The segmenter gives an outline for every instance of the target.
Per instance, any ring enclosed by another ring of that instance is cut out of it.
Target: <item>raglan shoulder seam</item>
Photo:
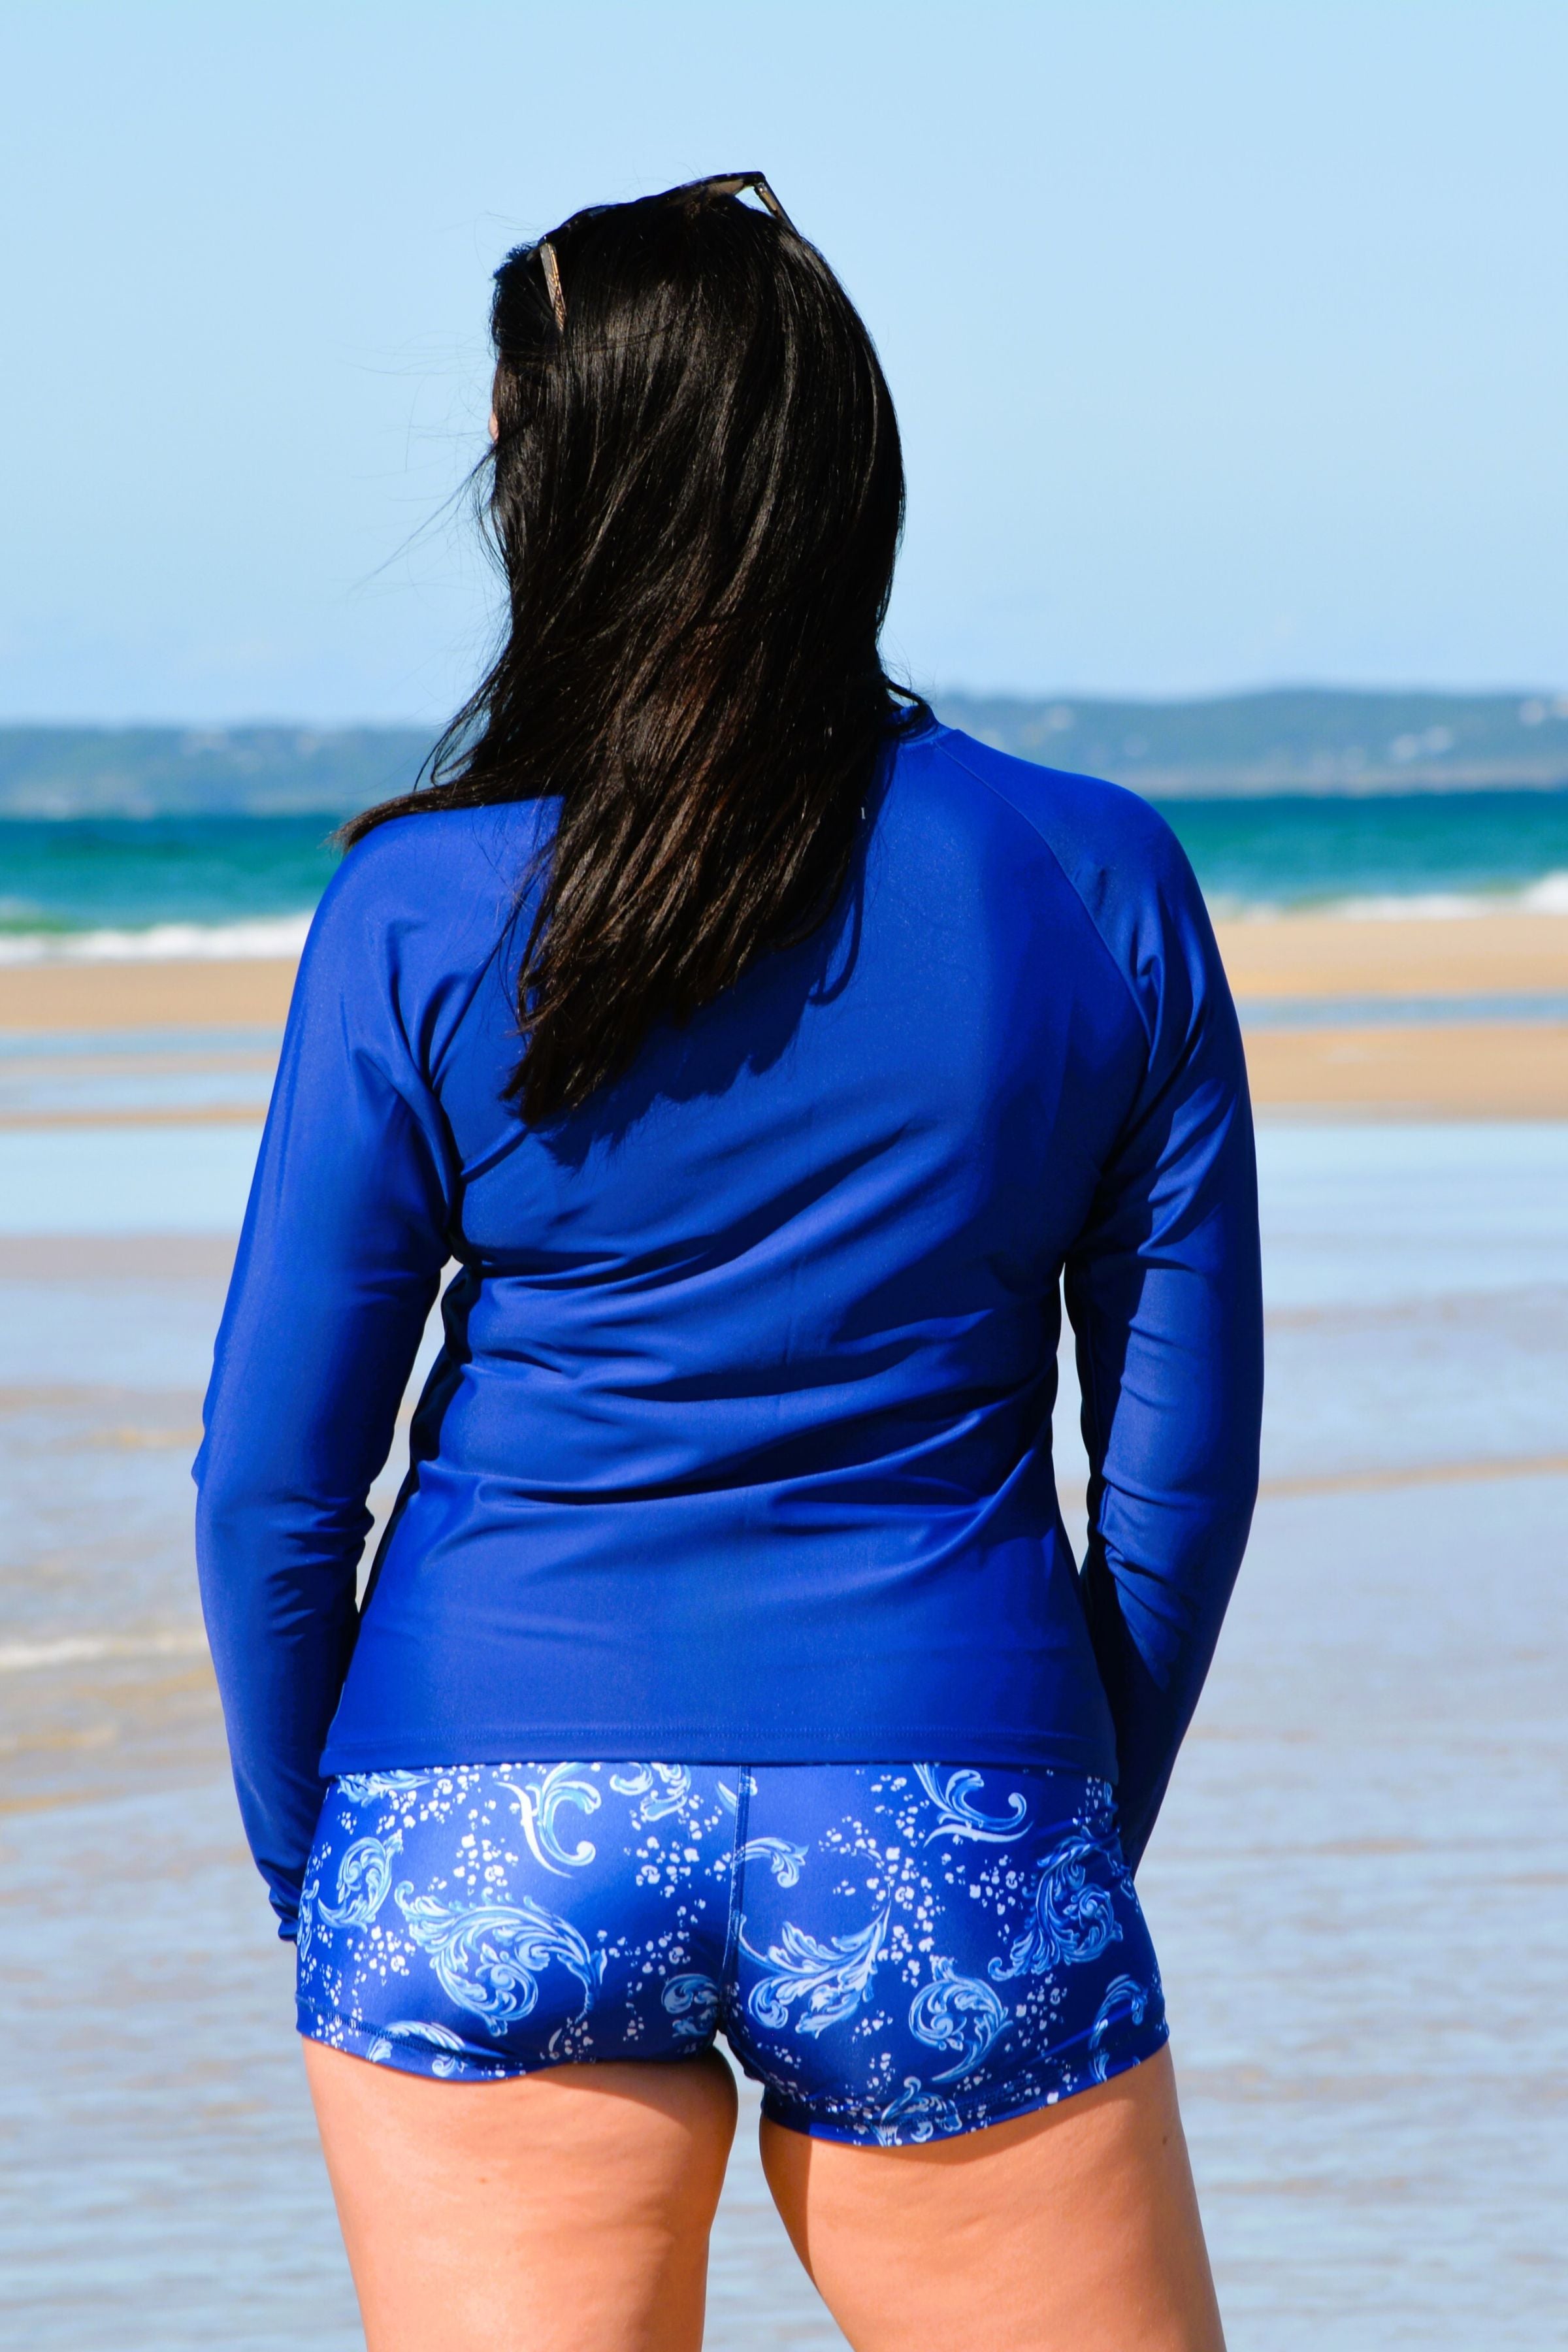
[[[951,733],[942,740],[941,749],[952,764],[986,791],[1028,829],[1047,853],[1076,898],[1104,956],[1119,976],[1147,1047],[1152,1051],[1153,1034],[1132,977],[1112,948],[1076,876],[1070,871],[1055,845],[1033,816],[997,787],[995,783],[951,746]]]
[[[362,884],[369,901],[359,912],[370,926],[368,936],[384,938],[412,916],[416,925],[426,929],[437,912],[434,907],[412,904],[391,894],[373,866],[405,855],[416,836],[402,829],[414,824],[440,826],[444,820],[468,818],[471,824],[450,826],[457,838],[451,853],[460,862],[476,856],[496,880],[498,919],[493,935],[484,939],[482,951],[475,964],[465,955],[451,965],[447,977],[458,982],[457,1002],[447,1032],[426,1068],[425,1055],[397,1007],[397,1025],[410,1068],[425,1089],[437,1093],[441,1065],[478,997],[503,959],[520,908],[515,902],[508,915],[500,912],[507,879],[489,851],[471,836],[473,810],[416,810],[391,821],[348,852],[334,882],[361,848],[382,840],[384,845]],[[451,962],[437,941],[436,967],[444,969]],[[426,991],[421,983],[415,1001],[422,1013]],[[530,829],[536,845],[539,827]]]

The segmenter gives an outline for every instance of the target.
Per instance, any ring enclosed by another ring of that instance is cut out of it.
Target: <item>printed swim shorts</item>
[[[343,1776],[331,1784],[303,1890],[298,1940],[299,2030],[310,2038],[400,2070],[476,2082],[595,2059],[678,2061],[704,2052],[721,2031],[742,2068],[764,2086],[764,2112],[782,2126],[833,2139],[885,2147],[952,2137],[1047,2105],[1149,2058],[1168,2038],[1156,1960],[1117,1836],[1112,1792],[1102,1780],[1043,1769],[875,1764],[753,1766],[605,1761],[458,1767]]]

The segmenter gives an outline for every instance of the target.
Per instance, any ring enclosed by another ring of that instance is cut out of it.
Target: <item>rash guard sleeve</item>
[[[1066,1264],[1065,1297],[1075,1335],[1090,1476],[1089,1540],[1082,1586],[1092,1641],[1116,1727],[1123,1845],[1134,1865],[1144,1849],[1205,1676],[1245,1547],[1257,1492],[1263,1372],[1262,1305],[1254,1142],[1240,1032],[1206,911],[1184,856],[1162,820],[1142,809],[1142,887],[1129,894],[1108,868],[1079,885],[1127,982],[1148,1045],[1145,1075],[1100,1177],[1088,1223]]]
[[[197,1464],[197,1555],[203,1607],[223,1705],[242,1821],[286,1937],[293,1936],[303,1874],[324,1790],[318,1766],[356,1633],[356,1569],[370,1523],[366,1492],[389,1454],[396,1414],[448,1250],[451,1150],[439,1110],[420,1076],[406,1027],[404,941],[365,884],[377,863],[374,835],[345,861],[321,903],[301,963],[215,1359]]]

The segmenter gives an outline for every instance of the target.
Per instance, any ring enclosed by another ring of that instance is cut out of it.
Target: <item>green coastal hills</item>
[[[1049,699],[949,693],[932,698],[942,718],[1000,749],[1046,764],[1108,776],[1154,798],[1179,799],[1568,788],[1568,694],[1456,695],[1433,692],[1284,688],[1194,701],[1114,700],[1066,695]],[[0,728],[0,819],[322,813],[339,816],[410,786],[431,743],[426,732],[400,727],[307,728],[271,725],[215,729],[16,726]]]

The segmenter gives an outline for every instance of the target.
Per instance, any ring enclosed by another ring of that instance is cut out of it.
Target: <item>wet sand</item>
[[[1553,1023],[1442,1020],[1416,999],[1556,993],[1568,922],[1556,922],[1521,967],[1502,938],[1458,983],[1420,964],[1425,938],[1482,926],[1407,923],[1402,1024],[1383,1020],[1369,966],[1335,996],[1323,958],[1287,946],[1299,989],[1268,996],[1264,923],[1226,933],[1242,1001],[1286,1010],[1291,1025],[1248,1028],[1259,1097],[1271,1352],[1263,1501],[1220,1655],[1141,1883],[1164,1966],[1179,2069],[1233,2352],[1533,2350],[1552,2336],[1568,2293],[1560,2218],[1568,2194],[1568,2032],[1556,1979],[1568,1913],[1568,1759],[1560,1582],[1568,1547],[1568,1128],[1549,1088]],[[0,1935],[11,2034],[0,2086],[0,2336],[31,2347],[346,2352],[361,2341],[290,2033],[289,1967],[240,1841],[193,1586],[188,1469],[207,1363],[290,968],[181,965],[0,972]],[[715,2241],[709,2352],[826,2352],[839,2343],[773,2217],[752,2149],[750,2102]],[[1077,1530],[1084,1482],[1069,1381],[1058,1418],[1060,1481]]]
[[[1254,1101],[1261,1110],[1301,1109],[1346,1110],[1376,1118],[1568,1118],[1568,1023],[1457,1022],[1417,1026],[1388,1023],[1247,1032],[1247,1055]]]

